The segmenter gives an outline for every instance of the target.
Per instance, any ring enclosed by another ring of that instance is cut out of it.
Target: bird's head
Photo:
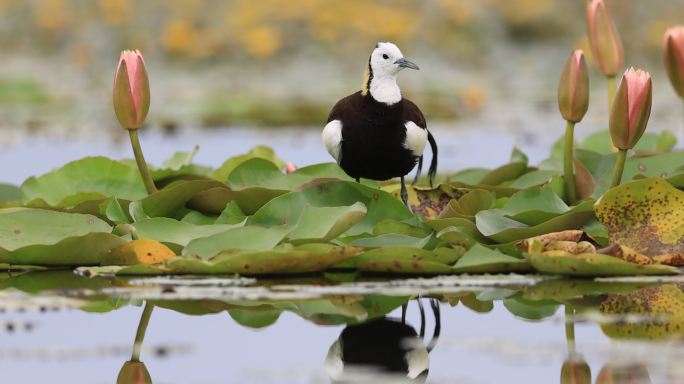
[[[379,78],[386,76],[395,76],[398,72],[404,68],[408,68],[418,70],[419,66],[404,58],[403,54],[395,44],[388,42],[381,42],[377,44],[370,57],[369,64],[374,76]]]

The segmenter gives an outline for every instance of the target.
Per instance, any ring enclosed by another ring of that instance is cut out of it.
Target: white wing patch
[[[406,131],[406,140],[404,144],[404,147],[410,150],[416,156],[422,156],[425,146],[427,142],[428,133],[427,129],[424,129],[418,126],[412,121],[408,121],[405,123]]]
[[[341,155],[342,129],[342,123],[338,120],[333,120],[328,123],[324,128],[322,135],[322,139],[325,146],[329,154],[340,164],[341,159]]]

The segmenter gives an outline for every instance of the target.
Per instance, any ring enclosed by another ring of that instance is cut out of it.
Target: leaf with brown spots
[[[627,183],[612,189],[605,194],[597,201],[595,208],[598,219],[607,227],[611,244],[617,244],[628,247],[644,255],[651,257],[671,255],[675,258],[684,254],[684,193],[670,185],[667,181],[659,178],[649,178]]]

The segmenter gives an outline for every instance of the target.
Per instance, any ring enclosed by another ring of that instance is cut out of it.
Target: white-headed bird
[[[425,146],[429,141],[433,155],[428,174],[431,185],[437,168],[437,148],[435,140],[428,130],[423,114],[415,104],[402,96],[396,80],[398,74],[403,68],[418,69],[417,65],[406,59],[395,44],[387,42],[377,44],[368,61],[362,89],[338,101],[332,109],[322,134],[323,140],[327,150],[346,173],[358,181],[362,178],[377,180],[386,180],[396,177],[401,178],[401,198],[408,207],[408,198],[404,177],[418,164],[417,179],[420,174]]]

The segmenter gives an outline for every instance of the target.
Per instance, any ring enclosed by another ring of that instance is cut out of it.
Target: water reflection
[[[306,353],[308,333],[327,326],[339,327],[321,339],[315,357],[305,363],[320,375],[313,379],[288,381],[277,375],[267,379],[238,381],[250,383],[311,382],[353,383],[380,382],[495,382],[493,373],[481,369],[495,363],[500,371],[497,377],[506,378],[509,372],[520,368],[536,379],[537,372],[550,369],[553,374],[530,382],[595,383],[622,383],[683,382],[684,375],[678,364],[684,356],[681,340],[684,317],[684,292],[679,280],[600,281],[555,279],[529,276],[402,279],[385,279],[375,276],[311,276],[294,279],[238,280],[228,277],[205,279],[145,279],[117,276],[82,277],[69,271],[18,272],[0,275],[0,324],[36,324],[32,332],[5,332],[6,336],[17,340],[19,347],[0,347],[0,362],[21,359],[48,364],[56,359],[46,347],[25,345],[18,340],[49,337],[50,323],[38,318],[96,311],[112,317],[126,306],[146,303],[145,307],[135,308],[135,318],[98,332],[119,332],[124,343],[133,338],[139,316],[135,342],[117,353],[94,355],[89,359],[118,359],[108,378],[118,377],[118,383],[149,383],[152,379],[169,382],[168,372],[158,367],[158,357],[142,346],[148,322],[152,317],[151,329],[166,330],[153,343],[172,343],[205,317],[214,317],[220,324],[220,333],[241,328],[246,341],[261,337],[252,331],[287,333],[295,316],[304,327],[295,331],[303,344],[286,353],[296,356]],[[218,352],[237,365],[248,363],[239,346],[228,343]],[[203,334],[200,330],[180,344],[196,342],[192,352],[201,351],[218,332]],[[183,332],[172,332],[165,320],[170,312],[181,318],[193,315]],[[64,350],[100,350],[97,336],[82,344],[58,346]],[[280,340],[271,336],[261,341],[266,357]],[[173,353],[170,362],[186,358],[183,354]],[[79,329],[67,328],[73,337],[81,334]],[[192,363],[200,368],[209,362],[198,360]],[[204,381],[211,376],[210,371],[202,373]],[[457,380],[458,374],[471,375]],[[68,309],[56,313],[53,308]]]
[[[385,383],[425,383],[429,370],[429,354],[436,345],[441,329],[440,310],[439,303],[433,299],[429,299],[434,319],[434,330],[431,338],[425,345],[423,339],[425,335],[426,317],[422,302],[419,298],[417,301],[420,312],[420,333],[416,332],[415,328],[405,322],[407,305],[403,306],[401,319],[384,317],[359,324],[353,324],[345,327],[338,338],[329,349],[325,362],[325,368],[333,383],[367,383],[371,381]]]

